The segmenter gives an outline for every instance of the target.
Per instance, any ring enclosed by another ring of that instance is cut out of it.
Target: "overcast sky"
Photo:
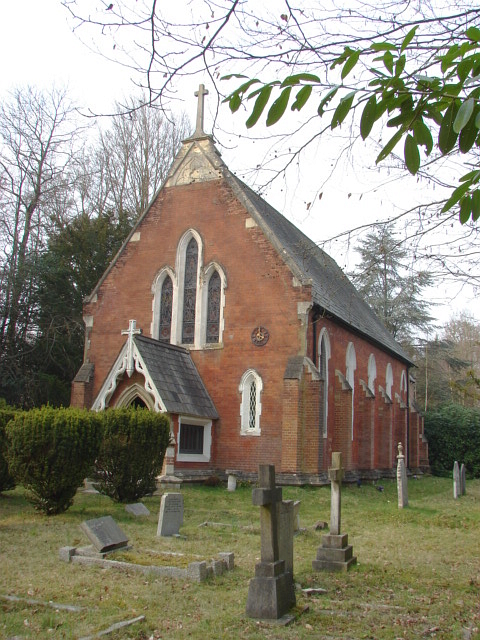
[[[48,88],[54,85],[67,86],[73,99],[97,113],[109,112],[115,100],[120,101],[134,92],[129,71],[116,64],[108,62],[89,50],[72,31],[67,12],[61,5],[60,0],[4,0],[0,10],[0,97],[13,87],[31,84]],[[359,171],[345,159],[344,179],[324,184],[316,167],[321,156],[324,167],[335,163],[335,152],[320,146],[311,150],[287,188],[279,183],[266,192],[266,199],[279,209],[316,242],[320,241],[344,230],[384,217],[385,212],[393,213],[412,202],[412,195],[417,188],[414,178],[396,187],[394,182],[386,188],[376,188],[380,182],[378,173]],[[259,150],[258,163],[269,149],[263,144],[249,142],[242,119],[230,120],[232,135],[221,137],[221,141],[227,143],[223,156],[229,167],[252,186],[253,174],[247,170],[252,164],[252,150]],[[480,319],[480,301],[475,300],[471,291],[464,291],[459,297],[433,311],[443,321],[447,320],[451,314],[465,308]],[[195,123],[196,102],[193,93],[202,79],[196,77],[192,80],[191,99],[186,94],[184,102],[178,104]],[[338,252],[333,244],[329,250],[342,268],[350,269],[354,268],[355,254],[344,249]],[[442,285],[430,293],[438,303],[453,292]],[[212,105],[206,103],[205,131],[210,131]],[[229,117],[225,107],[224,117]]]

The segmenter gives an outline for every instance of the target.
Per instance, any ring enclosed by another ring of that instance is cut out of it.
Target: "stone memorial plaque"
[[[183,525],[183,515],[184,511],[183,496],[181,493],[167,493],[162,496],[160,508],[157,532],[157,536],[161,536],[166,537],[179,534],[180,527]]]
[[[135,516],[149,516],[150,512],[148,508],[142,503],[135,503],[133,504],[128,504],[125,508],[127,512]]]
[[[100,552],[103,553],[128,546],[128,538],[113,519],[110,515],[100,518],[84,521],[80,526],[96,549]]]

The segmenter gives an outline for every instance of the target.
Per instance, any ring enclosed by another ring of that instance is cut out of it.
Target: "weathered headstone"
[[[129,513],[137,517],[142,516],[149,516],[150,512],[148,508],[142,503],[136,503],[132,504],[127,504],[124,509]]]
[[[294,501],[294,532],[300,530],[300,507],[301,501],[296,500],[298,501]]]
[[[406,470],[402,444],[399,441],[398,446],[397,469],[397,482],[398,504],[398,508],[403,508],[408,506],[408,487]]]
[[[106,516],[100,518],[84,521],[80,526],[96,549],[99,553],[106,553],[118,549],[128,547],[128,539],[124,533],[111,516]]]
[[[332,467],[328,471],[329,478],[331,482],[331,505],[330,532],[322,537],[322,546],[317,549],[317,557],[312,563],[313,569],[318,571],[322,570],[333,571],[347,571],[352,565],[356,563],[356,557],[353,556],[353,549],[352,545],[348,545],[348,534],[341,534],[341,485],[343,474],[341,452],[334,452],[332,455]]]
[[[236,476],[233,474],[228,474],[228,476],[227,487],[228,491],[232,492],[236,490],[237,482]]]
[[[252,493],[253,504],[260,507],[261,541],[261,561],[255,565],[255,576],[250,582],[246,610],[248,616],[259,619],[281,619],[295,603],[295,596],[292,572],[286,570],[285,558],[281,558],[280,552],[289,544],[285,539],[280,541],[279,530],[279,505],[282,499],[282,489],[275,486],[275,465],[259,465],[259,488],[254,489]],[[287,512],[292,507],[286,507]]]
[[[466,495],[466,469],[464,463],[462,463],[460,467],[460,473],[461,491],[461,495]]]
[[[158,524],[157,531],[157,536],[167,537],[170,536],[179,535],[180,528],[183,524],[183,516],[184,512],[183,495],[180,493],[166,493],[162,496],[161,501]]]
[[[453,494],[454,500],[461,496],[461,481],[459,464],[455,460],[453,470]]]

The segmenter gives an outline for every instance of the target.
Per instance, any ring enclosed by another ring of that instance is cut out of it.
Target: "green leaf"
[[[405,163],[409,171],[412,175],[416,174],[420,166],[420,156],[416,142],[413,136],[409,134],[405,139],[404,152]]]
[[[473,221],[477,221],[479,219],[480,215],[480,189],[479,191],[478,189],[473,192],[472,197],[472,207],[471,205],[472,217]]]
[[[281,87],[291,86],[299,84],[301,82],[305,82],[320,83],[320,78],[316,75],[305,73],[301,73],[293,75],[286,77],[281,84]]]
[[[464,59],[459,62],[457,68],[457,75],[461,82],[464,82],[471,70],[473,66],[473,60],[471,57]]]
[[[479,131],[478,127],[476,125],[476,120],[478,113],[477,113],[480,108],[476,107],[473,112],[468,122],[465,126],[460,133],[459,140],[459,148],[462,153],[467,153],[473,146],[478,135]]]
[[[470,182],[465,182],[455,189],[450,197],[445,204],[442,209],[442,213],[446,212],[460,200],[468,190],[470,187]]]
[[[469,181],[470,185],[475,184],[479,182],[480,178],[480,170],[476,169],[476,170],[471,171],[466,174],[459,179],[461,183],[462,182]]]
[[[422,145],[426,147],[426,154],[429,155],[433,148],[433,138],[430,130],[428,126],[420,118],[413,123],[413,129],[414,135],[417,145]]]
[[[438,144],[442,154],[446,154],[453,149],[457,140],[458,134],[454,131],[453,124],[457,114],[458,108],[456,101],[452,101],[444,114],[440,128],[438,140]]]
[[[229,102],[229,107],[232,113],[234,113],[238,110],[241,105],[242,101],[238,93],[235,93],[231,95]]]
[[[376,110],[377,104],[375,94],[369,98],[366,104],[362,113],[360,124],[360,130],[362,139],[365,140],[370,133],[374,123],[376,119]]]
[[[469,220],[472,209],[472,204],[470,196],[464,196],[460,204],[460,210],[459,217],[461,224],[465,224]]]
[[[391,73],[389,74],[393,74],[393,56],[391,52],[390,51],[386,51],[382,59],[385,67]]]
[[[229,80],[232,78],[236,78],[238,79],[248,77],[243,74],[229,74],[225,76],[223,76],[219,79],[224,80]]]
[[[480,29],[475,27],[471,27],[466,30],[465,34],[468,39],[474,42],[480,42]]]
[[[453,124],[453,129],[455,133],[459,134],[467,124],[471,117],[475,104],[474,98],[469,98],[462,103],[455,117]]]
[[[269,99],[273,88],[272,85],[266,85],[260,91],[255,102],[254,107],[250,116],[246,122],[246,127],[249,128],[253,127],[258,121],[263,112],[266,105]]]
[[[395,133],[384,148],[382,150],[378,156],[377,155],[376,164],[377,164],[387,157],[392,151],[396,145],[402,137],[405,132],[401,129]]]
[[[348,114],[352,105],[354,97],[356,92],[352,91],[344,97],[341,100],[334,113],[331,124],[331,129],[335,128],[343,122]]]
[[[288,104],[292,88],[291,86],[285,88],[271,106],[267,116],[266,125],[270,126],[274,124],[280,120],[284,113]]]
[[[296,95],[296,98],[291,108],[292,111],[300,111],[308,100],[312,92],[312,85],[305,85],[300,89]]]
[[[403,113],[391,119],[387,123],[387,127],[391,128],[393,127],[397,127],[404,124],[409,123],[412,119],[414,115],[413,111]]]
[[[405,55],[401,55],[403,56],[400,56],[395,65],[395,75],[397,78],[400,77],[405,67],[406,62],[406,58]]]
[[[341,74],[342,81],[350,73],[357,63],[360,55],[360,51],[354,51],[349,57],[346,61],[344,65]]]
[[[403,41],[400,49],[400,53],[403,53],[413,39],[416,33],[418,26],[417,24],[415,27],[414,27],[408,32]]]
[[[325,111],[325,108],[337,93],[339,87],[338,86],[331,89],[322,100],[317,110],[319,116],[323,115]]]
[[[394,45],[390,43],[385,42],[383,43],[375,43],[370,46],[371,51],[396,51],[397,49],[398,48]]]

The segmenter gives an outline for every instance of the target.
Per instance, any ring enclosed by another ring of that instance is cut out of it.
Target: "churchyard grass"
[[[347,573],[314,573],[311,564],[324,531],[313,528],[318,521],[330,521],[330,488],[283,488],[283,499],[300,500],[300,531],[294,538],[295,581],[302,589],[319,588],[326,592],[309,595],[298,589],[294,623],[287,626],[251,620],[245,614],[248,586],[260,554],[259,507],[252,507],[251,486],[241,486],[229,493],[224,486],[213,487],[185,485],[178,489],[184,495],[184,523],[180,538],[157,538],[156,533],[160,495],[149,497],[143,501],[152,515],[136,518],[106,497],[79,491],[72,507],[65,514],[49,517],[37,513],[25,499],[22,488],[0,494],[0,638],[82,638],[103,630],[116,623],[145,615],[144,621],[105,636],[114,639],[152,639],[269,638],[301,639],[308,638],[349,639],[479,638],[480,618],[480,481],[467,481],[467,495],[454,501],[450,479],[426,477],[408,481],[409,507],[397,509],[396,481],[382,480],[383,491],[370,484],[342,486],[342,532],[347,533],[359,563]],[[235,553],[235,571],[198,583],[60,562],[57,551],[63,546],[81,546],[89,543],[79,526],[84,520],[111,515],[129,538],[133,554],[170,552],[173,566],[177,553],[208,560],[222,551]],[[79,611],[59,610],[54,603],[82,607]],[[5,600],[3,596],[15,596],[21,600]]]

